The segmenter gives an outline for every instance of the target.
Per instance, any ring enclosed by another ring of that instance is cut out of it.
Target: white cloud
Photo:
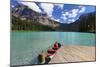
[[[55,6],[59,7],[59,8],[63,9],[64,4],[55,4]]]
[[[53,12],[54,5],[49,3],[40,3],[41,8],[47,13],[47,15],[51,17]]]
[[[68,24],[71,23],[75,22],[77,20],[75,18],[77,17],[79,13],[83,13],[86,9],[86,7],[82,6],[78,6],[78,8],[71,9],[70,11],[63,11],[61,17],[60,18],[65,21],[67,21]]]
[[[66,17],[67,16],[69,18],[74,18],[78,15],[79,9],[72,9],[72,10],[64,12],[62,12],[62,16],[60,17]]]
[[[66,15],[69,15],[69,12],[65,12]]]
[[[67,22],[69,24],[75,22],[75,19],[68,19]]]
[[[67,17],[63,17],[64,20],[67,20]]]
[[[64,16],[68,16],[69,14],[69,12],[66,12],[61,14]]]
[[[74,13],[78,13],[79,9],[72,9],[71,12]]]
[[[64,20],[64,21],[68,19],[66,18],[68,17],[64,16],[59,17]]]
[[[60,22],[60,19],[57,18],[56,20],[54,17],[51,17],[51,19],[56,21],[59,22]]]
[[[13,8],[16,6],[12,5],[10,6]]]
[[[41,12],[41,8],[40,10],[39,7],[33,2],[20,2],[22,1],[18,2],[21,3],[27,6],[33,10],[39,12]]]
[[[64,12],[62,12],[62,14],[60,18],[64,21],[63,24],[64,22],[69,24],[75,22],[75,19],[78,14],[79,10],[80,9],[72,9],[72,10]]]
[[[69,14],[68,17],[70,18],[74,18],[78,15],[79,9],[72,9]]]
[[[80,13],[83,13],[86,9],[86,7],[82,6],[78,6],[78,8],[70,10],[71,11],[62,12],[62,16],[67,16],[69,18],[73,18],[78,17],[76,16]]]
[[[79,13],[83,13],[86,9],[87,8],[83,6],[79,6],[80,9]]]
[[[60,18],[65,21],[68,19],[69,12],[65,11],[67,12],[62,12],[62,14]]]
[[[55,19],[55,21],[60,22],[60,19]]]
[[[67,16],[70,18],[75,18],[77,15],[77,13],[71,13]]]
[[[67,21],[71,22],[75,22],[75,19],[70,19]]]
[[[66,16],[65,12],[64,14],[63,12],[62,16]]]

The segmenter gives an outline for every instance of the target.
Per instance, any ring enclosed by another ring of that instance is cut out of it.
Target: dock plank
[[[88,61],[95,61],[95,46],[62,46],[55,54],[55,55],[51,60],[49,63],[62,63],[65,62],[63,63],[68,62],[75,62]]]

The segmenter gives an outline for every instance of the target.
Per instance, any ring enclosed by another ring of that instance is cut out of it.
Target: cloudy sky
[[[20,4],[26,5],[33,10],[40,13],[45,13],[50,17],[52,18],[50,19],[55,19],[53,20],[58,21],[62,23],[68,23],[68,24],[72,23],[79,18],[79,16],[85,13],[94,12],[95,10],[95,6],[80,5],[70,4],[64,4],[52,3],[48,3],[34,2],[20,2],[22,1],[18,2],[13,0],[13,2],[11,4],[12,8],[13,7],[19,3]]]

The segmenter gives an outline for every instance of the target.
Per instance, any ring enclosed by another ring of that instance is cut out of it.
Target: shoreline
[[[10,32],[70,32],[83,33],[91,33],[96,34],[96,32],[86,32],[80,31],[82,32],[76,31],[45,31],[41,30],[43,31],[37,30],[10,30]]]

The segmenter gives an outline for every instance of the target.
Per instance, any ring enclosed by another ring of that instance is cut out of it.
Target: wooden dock
[[[51,64],[52,63],[62,63],[69,62],[67,63],[72,62],[76,62],[89,61],[95,61],[96,57],[95,56],[95,46],[62,46],[55,54],[54,56],[49,63]]]

